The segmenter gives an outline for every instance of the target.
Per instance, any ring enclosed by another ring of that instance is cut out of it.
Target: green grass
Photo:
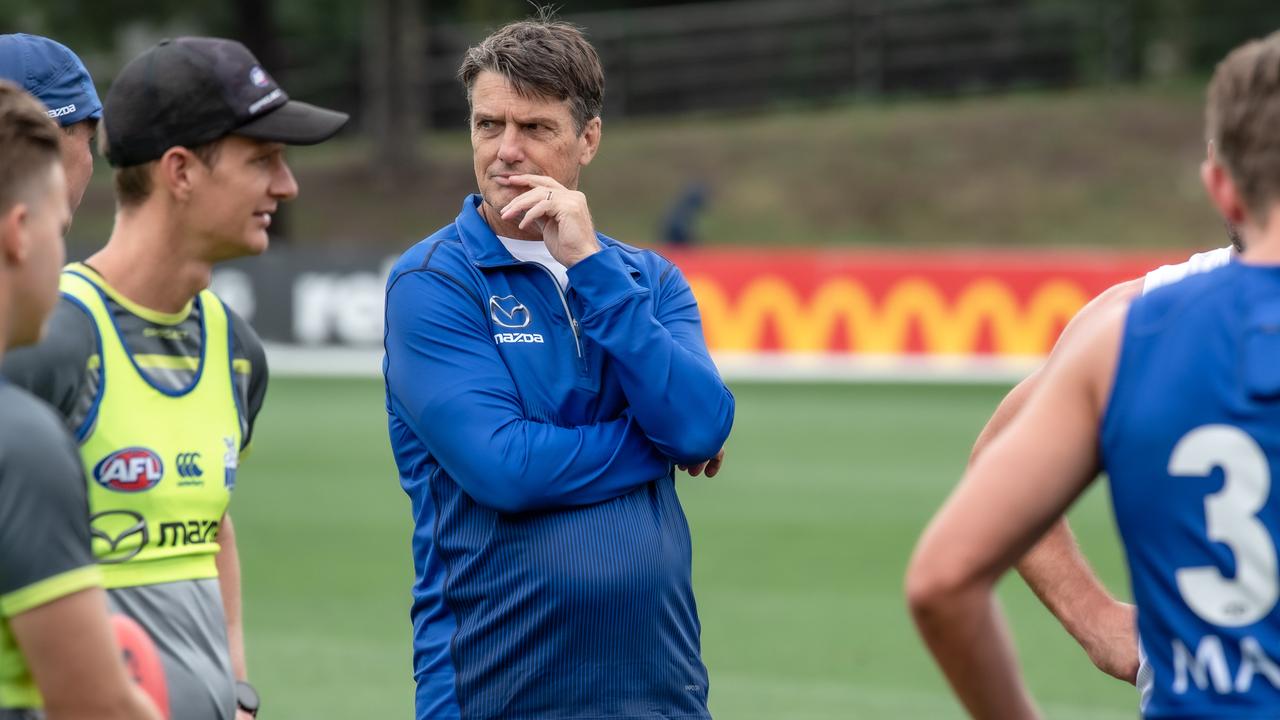
[[[684,479],[680,489],[693,535],[695,586],[703,628],[704,659],[710,670],[712,709],[719,720],[805,720],[863,718],[963,718],[909,622],[901,592],[904,565],[921,529],[960,474],[972,439],[1003,393],[1001,387],[736,384],[738,415],[723,474],[714,479]],[[411,717],[409,589],[412,582],[409,503],[399,488],[386,441],[381,385],[376,381],[273,380],[273,385],[233,505],[243,557],[250,669],[273,719]],[[1100,720],[1135,717],[1136,693],[1098,672],[1015,577],[1001,587],[1028,679],[1043,708],[1054,718]],[[1126,594],[1126,581],[1104,489],[1099,485],[1073,512],[1073,522],[1089,557],[1110,587]]]

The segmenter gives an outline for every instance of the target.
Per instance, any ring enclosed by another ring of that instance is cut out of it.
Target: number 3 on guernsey
[[[1257,516],[1268,499],[1271,479],[1266,455],[1256,441],[1241,429],[1227,425],[1206,425],[1189,432],[1176,445],[1169,462],[1169,475],[1187,477],[1207,477],[1216,466],[1224,471],[1224,488],[1205,499],[1206,528],[1209,539],[1225,544],[1236,558],[1237,570],[1235,579],[1227,579],[1213,566],[1182,568],[1176,571],[1177,584],[1184,601],[1203,620],[1222,627],[1242,627],[1256,622],[1271,612],[1280,597],[1280,576],[1277,571],[1277,556],[1274,542],[1266,527]]]

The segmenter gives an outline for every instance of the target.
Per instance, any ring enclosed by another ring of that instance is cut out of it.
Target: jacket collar
[[[464,199],[461,211],[455,221],[463,245],[473,264],[479,267],[494,267],[518,263],[497,237],[478,210],[483,199],[479,194],[471,194]]]

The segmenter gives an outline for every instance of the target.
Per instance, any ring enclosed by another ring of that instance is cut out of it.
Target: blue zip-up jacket
[[[547,268],[514,260],[479,214],[474,194],[454,222],[407,251],[394,266],[387,283],[384,374],[392,449],[415,517],[413,622],[417,718],[489,719],[706,718],[707,674],[700,657],[699,624],[692,592],[690,533],[675,491],[673,465],[708,460],[722,448],[731,427],[735,403],[706,351],[695,299],[678,268],[654,252],[639,250],[600,235],[602,250],[568,269],[570,289],[563,291]]]

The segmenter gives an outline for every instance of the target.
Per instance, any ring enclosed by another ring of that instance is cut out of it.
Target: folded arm
[[[607,351],[634,416],[660,451],[682,464],[696,464],[716,456],[729,436],[734,414],[734,398],[721,379],[706,348],[696,301],[685,279],[674,265],[652,291],[634,282],[619,250],[608,248],[581,261],[569,269],[570,284],[587,307],[580,324],[585,334]]]
[[[513,381],[494,344],[479,302],[452,277],[428,269],[399,276],[388,290],[385,374],[392,411],[408,424],[447,473],[478,503],[506,513],[586,505],[620,496],[670,473],[671,463],[646,436],[630,411],[609,422],[568,427],[527,419]]]

